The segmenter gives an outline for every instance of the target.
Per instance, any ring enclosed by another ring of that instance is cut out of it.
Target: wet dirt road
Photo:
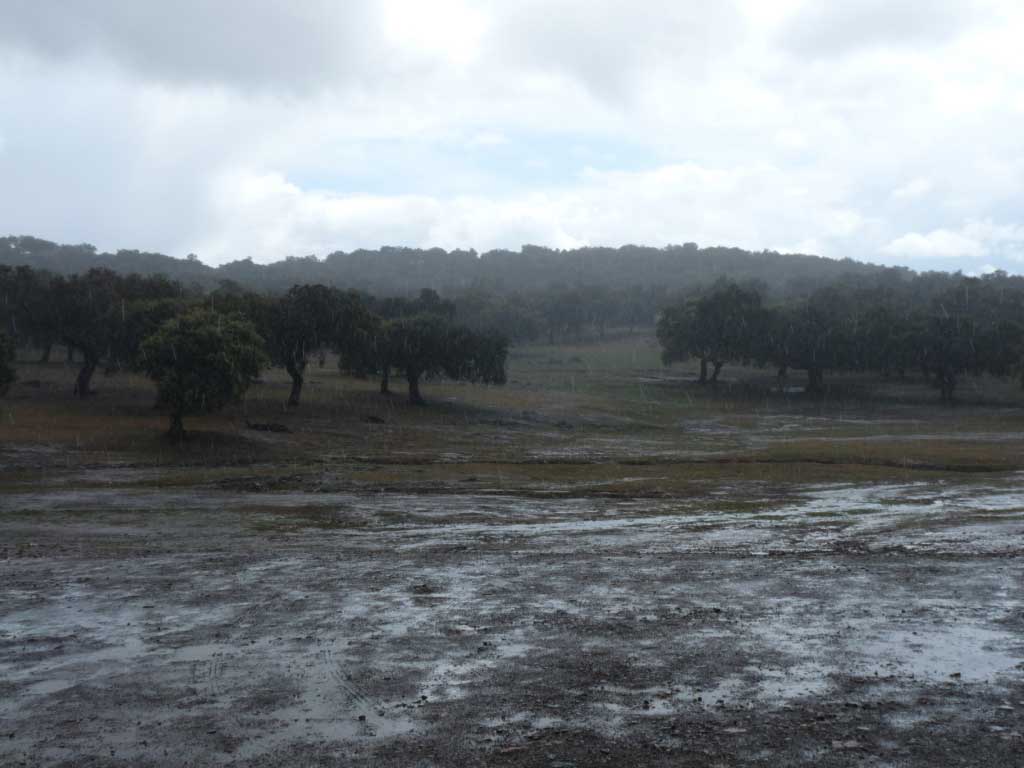
[[[1014,476],[983,483],[802,487],[777,497],[756,484],[728,489],[744,509],[717,511],[699,499],[540,499],[498,495],[447,495],[167,492],[120,489],[2,495],[0,503],[0,765],[150,766],[213,765],[577,766],[592,765],[862,765],[867,766],[1024,765],[1024,485]]]

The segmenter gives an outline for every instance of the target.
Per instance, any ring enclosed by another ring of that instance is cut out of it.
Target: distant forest
[[[263,266],[245,258],[212,268],[193,256],[180,259],[157,253],[129,250],[99,252],[92,245],[62,245],[28,236],[0,237],[0,264],[29,266],[59,274],[82,273],[93,267],[108,268],[123,274],[162,275],[188,286],[214,291],[228,280],[249,291],[280,293],[297,284],[313,283],[368,292],[380,296],[412,296],[427,287],[449,298],[471,291],[532,294],[560,287],[598,287],[617,290],[629,288],[697,292],[724,277],[739,283],[758,282],[769,300],[805,295],[844,276],[908,278],[914,273],[905,268],[890,268],[850,260],[723,247],[700,248],[694,243],[657,248],[628,245],[618,248],[590,247],[566,250],[526,245],[517,252],[506,250],[485,251],[384,247],[378,250],[336,251],[319,260],[315,256],[291,257]]]
[[[336,251],[321,259],[311,256],[286,258],[263,266],[245,258],[212,268],[193,255],[183,258],[135,250],[100,252],[90,244],[66,245],[28,236],[0,237],[0,266],[24,266],[56,275],[83,274],[97,267],[124,275],[159,276],[175,282],[191,295],[252,293],[279,297],[294,286],[316,284],[382,299],[391,297],[413,299],[426,289],[452,303],[460,323],[475,330],[499,329],[513,342],[545,340],[552,343],[602,337],[610,330],[653,330],[665,309],[698,299],[724,281],[755,292],[767,307],[802,303],[830,288],[862,295],[885,296],[898,306],[927,306],[972,278],[949,272],[916,272],[906,267],[889,267],[852,260],[714,246],[701,249],[695,242],[658,248],[629,245],[618,248],[590,247],[564,250],[525,245],[517,252],[383,247],[377,250]],[[1016,296],[1024,292],[1024,278],[999,272],[988,279]]]
[[[770,303],[804,299],[821,288],[842,280],[881,285],[910,282],[916,275],[911,270],[822,257],[720,247],[701,248],[693,243],[661,248],[634,246],[615,248],[590,247],[564,250],[525,245],[519,251],[495,250],[480,254],[473,250],[418,249],[397,247],[330,253],[326,258],[292,257],[261,266],[247,258],[211,268],[192,255],[182,259],[129,249],[107,254],[90,245],[63,245],[28,236],[0,238],[0,265],[27,266],[58,275],[82,274],[93,268],[109,269],[123,275],[162,276],[179,283],[191,294],[251,292],[279,296],[295,285],[318,284],[379,297],[412,298],[427,289],[456,304],[459,321],[476,330],[499,328],[513,341],[564,341],[605,335],[609,329],[653,329],[660,310],[676,302],[701,295],[723,278],[754,290]]]

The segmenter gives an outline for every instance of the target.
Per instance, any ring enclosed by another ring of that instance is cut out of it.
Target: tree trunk
[[[298,365],[294,363],[289,363],[286,367],[287,371],[292,379],[292,385],[287,405],[291,407],[295,407],[299,405],[304,381],[303,373],[304,373],[305,364]]]
[[[706,358],[702,357],[700,359],[700,373],[698,383],[702,385],[707,383],[708,375],[708,362]]]
[[[422,398],[419,387],[419,372],[409,367],[406,373],[408,383],[409,399],[411,404],[416,405],[425,405],[425,400]]]
[[[41,356],[38,362],[41,364],[45,364],[50,362],[50,359],[53,345],[52,342],[46,344],[43,349]]]
[[[956,379],[955,374],[948,372],[942,372],[939,376],[939,383],[941,395],[941,401],[945,404],[952,405],[954,401],[954,392],[956,384]]]
[[[711,384],[716,385],[723,363],[719,361],[713,361],[713,370],[710,379]]]
[[[779,392],[781,394],[785,393],[788,374],[788,366],[784,365],[779,367],[777,375],[777,379]]]
[[[74,347],[69,344],[66,348],[66,363],[69,365],[74,363]]]
[[[169,437],[176,442],[183,440],[185,436],[185,432],[183,424],[183,416],[180,410],[174,409],[171,414],[170,419],[170,427],[168,433]]]
[[[300,403],[301,393],[304,381],[302,375],[297,373],[292,376],[292,385],[288,400],[288,406],[293,407],[297,407]]]
[[[824,390],[823,379],[823,371],[819,368],[809,368],[807,372],[808,378],[808,383],[806,389],[807,394],[822,394]]]
[[[74,388],[74,394],[80,398],[85,398],[92,394],[91,383],[91,379],[99,361],[86,354],[84,363],[78,374]]]
[[[380,386],[380,394],[385,395],[390,394],[389,384],[390,370],[390,366],[384,365],[382,372]]]

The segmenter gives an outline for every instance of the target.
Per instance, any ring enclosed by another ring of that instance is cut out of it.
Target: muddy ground
[[[790,484],[741,481],[694,498],[546,497],[478,487],[444,493],[267,491],[248,492],[216,486],[164,489],[140,487],[128,469],[91,489],[70,483],[7,489],[0,503],[0,764],[91,766],[577,766],[606,765],[1024,766],[1024,475],[898,482]]]
[[[21,365],[21,381],[0,405],[0,766],[543,766],[1024,766],[1024,415],[1019,387],[977,379],[962,386],[977,402],[939,409],[926,382],[847,381],[823,399],[764,392],[753,370],[716,390],[658,368],[656,343],[630,338],[604,344],[514,351],[507,387],[485,388],[430,381],[426,409],[377,394],[376,383],[340,378],[332,365],[311,370],[301,408],[287,409],[288,377],[272,370],[239,407],[188,421],[191,440],[170,446],[148,382],[126,374],[102,379],[97,397],[70,399],[73,372],[58,366]]]

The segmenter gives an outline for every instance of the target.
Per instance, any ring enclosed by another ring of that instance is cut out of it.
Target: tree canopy
[[[665,364],[694,357],[701,360],[701,382],[706,379],[706,360],[719,367],[722,362],[773,364],[782,377],[789,368],[807,371],[807,392],[822,394],[826,371],[874,371],[888,377],[916,367],[931,377],[943,401],[952,402],[958,380],[966,374],[1024,375],[1024,281],[997,273],[983,278],[960,278],[954,283],[925,276],[908,285],[866,285],[856,282],[841,282],[815,290],[804,299],[763,307],[756,291],[718,285],[699,299],[670,304],[659,317],[657,331]]]
[[[753,355],[753,340],[760,317],[761,300],[758,292],[727,282],[719,282],[706,294],[695,300],[672,306],[663,313],[657,325],[657,334],[663,349],[662,359],[665,364],[695,358],[700,361],[700,383],[717,382],[721,368],[727,362],[738,362],[750,359]],[[714,367],[709,379],[708,364]]]
[[[440,315],[424,313],[410,317],[401,317],[385,322],[381,328],[378,341],[381,374],[385,383],[391,370],[396,370],[406,377],[410,403],[421,405],[425,403],[420,390],[420,381],[444,375],[450,379],[502,385],[506,379],[507,341],[497,333],[483,333],[452,324]]]
[[[285,368],[292,380],[292,386],[288,401],[289,406],[299,406],[309,356],[319,351],[329,349],[348,359],[362,356],[361,347],[369,344],[375,328],[371,315],[360,296],[354,292],[347,292],[321,285],[295,285],[281,297],[258,297],[250,301],[250,315],[266,342],[271,364]]]
[[[84,274],[53,278],[48,293],[54,307],[56,336],[70,348],[82,352],[83,362],[75,382],[74,393],[83,398],[92,393],[91,382],[96,368],[105,360],[112,362],[134,358],[136,350],[131,345],[141,342],[135,315],[129,311],[135,302],[154,302],[180,296],[181,290],[178,285],[162,277],[123,276],[107,269],[92,269]]]
[[[251,323],[239,314],[226,315],[206,309],[196,308],[163,323],[158,330],[143,342],[140,353],[143,368],[148,376],[156,382],[159,404],[168,408],[170,413],[170,436],[178,440],[185,435],[183,420],[185,415],[215,411],[240,400],[267,362],[263,341]]]

